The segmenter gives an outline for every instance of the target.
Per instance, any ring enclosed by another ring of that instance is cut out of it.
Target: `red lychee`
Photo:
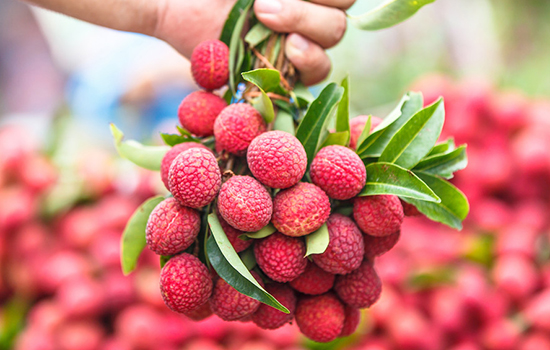
[[[284,189],[292,186],[299,182],[305,173],[307,166],[307,156],[304,148],[298,139],[294,136],[288,133],[281,131],[272,131],[261,134],[251,142],[247,152],[247,157],[248,165],[253,175],[263,184],[273,188]]]
[[[403,211],[405,216],[413,217],[414,216],[419,216],[423,214],[415,207],[415,206],[400,199],[400,201],[403,207]]]
[[[161,294],[166,305],[175,312],[185,313],[194,310],[205,303],[209,298],[212,292],[213,285],[211,276],[206,266],[197,258],[191,254],[183,253],[182,254],[172,257],[161,270],[160,279],[160,284]]]
[[[361,317],[361,313],[359,309],[351,307],[346,305],[345,308],[345,318],[344,325],[342,331],[338,337],[345,337],[349,336],[355,332],[360,322]]]
[[[195,309],[187,312],[184,312],[184,315],[191,319],[195,321],[200,321],[205,319],[211,316],[213,313],[210,306],[210,303],[207,301],[202,305]]]
[[[229,59],[229,50],[226,44],[218,40],[208,40],[200,43],[193,51],[191,57],[191,69],[193,77],[197,84],[208,90],[218,89],[227,83],[229,75],[229,67],[228,63]]]
[[[238,230],[234,228],[225,221],[218,212],[218,218],[222,227],[223,231],[224,231],[229,241],[237,253],[243,251],[249,247],[253,242],[251,239],[247,240],[240,239],[239,236],[244,235],[243,231]]]
[[[363,308],[370,307],[379,297],[381,293],[381,282],[371,262],[367,259],[365,259],[359,268],[349,274],[337,276],[334,288],[335,291],[343,302],[350,306],[357,308]]]
[[[252,316],[252,321],[259,327],[263,329],[277,329],[290,322],[294,317],[294,313],[295,311],[297,298],[294,292],[289,286],[285,284],[272,283],[267,285],[265,289],[269,293],[290,311],[289,315],[265,304],[260,304],[259,308]]]
[[[223,184],[218,197],[218,207],[219,213],[226,222],[233,227],[239,230],[247,232],[253,232],[259,230],[268,224],[271,219],[273,208],[273,203],[269,192],[255,179],[249,176],[233,176]]]
[[[403,208],[397,196],[393,195],[376,195],[372,196],[357,197],[354,201],[353,210],[353,215],[356,222],[360,229],[365,233],[374,236],[386,236],[396,232],[399,230],[404,218]]]
[[[212,136],[214,132],[214,124],[216,119],[219,114],[227,105],[226,101],[220,97],[212,93],[204,91],[195,91],[184,98],[181,103],[178,110],[178,117],[181,124],[184,128],[193,134],[202,137]]]
[[[372,236],[367,234],[363,236],[365,251],[365,256],[372,258],[382,255],[392,249],[396,245],[399,240],[400,236],[400,231],[396,232],[386,236],[378,237]]]
[[[289,237],[276,232],[269,236],[256,242],[254,246],[254,251],[256,259],[258,265],[267,276],[278,282],[287,282],[294,279],[304,272],[307,265],[307,259],[304,257],[306,252],[305,242],[300,238]]]
[[[213,312],[222,319],[226,321],[234,321],[251,315],[258,309],[260,302],[239,292],[231,286],[223,279],[219,278],[216,282],[210,301],[210,305]],[[250,272],[259,283],[263,286],[263,283],[258,274],[253,271]]]
[[[349,123],[350,125],[350,148],[356,149],[357,142],[362,132],[369,117],[368,115],[361,115],[351,119]],[[371,124],[370,133],[382,122],[382,119],[371,115]]]
[[[273,201],[273,213],[272,222],[279,232],[289,236],[297,237],[306,235],[319,229],[328,218],[330,214],[330,202],[328,197],[324,191],[314,184],[304,182],[301,182],[288,189],[280,191],[275,197]]]
[[[149,248],[158,255],[172,255],[187,249],[195,240],[199,232],[201,223],[199,214],[196,210],[182,206],[178,202],[175,198],[171,197],[161,202],[154,208],[149,217],[146,228],[146,241]]]
[[[175,145],[171,148],[165,155],[162,160],[160,172],[162,181],[168,190],[169,186],[168,178],[170,167],[173,161],[178,155],[187,150],[191,148],[196,148],[194,147],[202,148],[206,150],[211,150],[209,148],[201,144],[194,142],[186,142]]]
[[[259,112],[250,105],[245,103],[239,103],[237,104],[231,104],[222,110],[216,119],[214,126],[214,133],[216,141],[216,149],[219,151],[226,151],[233,154],[240,155],[244,154],[246,150],[254,138],[261,134],[266,130],[266,126]]]
[[[334,274],[347,274],[358,268],[361,264],[364,254],[364,249],[363,236],[360,230],[350,218],[341,214],[335,213],[328,218],[327,223],[329,234],[329,244],[325,251],[321,254],[316,254],[312,256],[314,262],[325,271]]]
[[[175,158],[170,167],[169,176],[169,185],[170,191],[177,200],[184,206],[198,209],[208,204],[214,200],[220,190],[221,184],[221,173],[216,159],[212,152],[201,148],[192,148],[183,152]]]
[[[312,182],[325,191],[329,197],[340,200],[347,200],[357,195],[365,185],[366,179],[366,170],[364,164],[357,154],[350,149],[346,147],[338,145],[332,145],[323,148],[319,151],[311,163],[310,172]]]
[[[308,261],[306,269],[302,274],[290,282],[291,287],[302,293],[312,295],[317,295],[325,293],[333,287],[335,279],[335,275],[325,271],[312,262]]]
[[[297,304],[295,316],[296,322],[300,330],[304,335],[312,340],[319,342],[328,342],[337,338],[341,333],[343,328],[345,317],[344,305],[331,292],[316,296],[305,296],[300,298]]]

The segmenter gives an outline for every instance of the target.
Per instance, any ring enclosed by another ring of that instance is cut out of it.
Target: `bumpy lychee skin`
[[[243,251],[249,247],[253,242],[253,240],[243,240],[238,237],[244,234],[244,232],[234,228],[225,221],[218,212],[218,218],[223,229],[229,241],[237,253]]]
[[[389,235],[396,232],[400,229],[404,216],[403,208],[397,196],[391,195],[377,195],[373,196],[358,197],[354,200],[353,211],[353,215],[356,222],[359,227],[364,233],[379,237]]]
[[[346,275],[341,275],[336,277],[336,281],[334,286],[334,290],[343,302],[352,307],[357,308],[364,308],[369,307],[377,301],[381,293],[381,282],[375,270],[374,270],[372,262],[367,259],[365,259],[359,268],[351,273]]]
[[[212,292],[213,286],[212,279],[206,266],[197,258],[191,254],[183,253],[170,259],[162,269],[160,275],[160,284],[161,294],[166,305],[172,310],[176,312],[185,313],[194,310],[204,304],[209,298]]]
[[[215,157],[212,152],[201,148],[191,148],[177,156],[172,163],[170,167],[168,182],[170,191],[173,195],[182,205],[193,208],[200,208],[208,204],[214,200],[220,190],[221,184],[221,173]]]
[[[358,140],[364,128],[369,116],[367,115],[360,115],[350,120],[350,146],[352,149],[356,149]],[[372,132],[382,121],[383,119],[373,116],[371,118],[371,127],[370,131]]]
[[[355,332],[360,322],[361,316],[360,310],[346,305],[345,308],[345,317],[344,326],[341,333],[338,337],[345,337],[349,336]]]
[[[328,293],[317,296],[305,296],[300,298],[297,304],[295,316],[296,322],[300,330],[304,335],[312,340],[319,342],[328,342],[337,338],[341,333],[343,328],[345,317],[344,306],[333,293]]]
[[[329,233],[329,244],[326,250],[321,254],[313,255],[313,261],[324,270],[330,273],[337,274],[347,274],[358,268],[361,264],[364,254],[364,249],[363,236],[360,230],[350,218],[341,214],[336,213],[331,215],[327,221],[327,225]]]
[[[350,149],[346,147],[338,145],[333,145],[322,148],[316,155],[311,164],[310,171],[312,182],[325,191],[329,197],[340,200],[347,200],[357,195],[365,185],[366,179],[366,171],[363,163],[357,154]]]
[[[184,98],[181,103],[178,110],[178,117],[181,124],[184,128],[193,134],[202,137],[213,136],[214,123],[219,114],[227,105],[226,101],[218,96],[212,93],[204,91],[195,91]]]
[[[149,248],[158,255],[173,255],[188,248],[195,241],[200,229],[200,218],[199,214],[196,210],[182,206],[178,203],[176,199],[171,197],[166,199],[160,203],[154,208],[149,217],[146,228],[146,242]]]
[[[214,134],[216,141],[216,148],[219,152],[224,150],[230,153],[238,155],[243,155],[254,138],[266,131],[266,125],[258,111],[248,104],[242,103],[232,104],[221,111],[216,120],[214,126]]]
[[[289,283],[296,291],[310,295],[319,295],[328,292],[333,287],[335,279],[335,275],[325,271],[312,262],[308,261],[306,269],[301,275],[294,279]]]
[[[263,329],[277,329],[290,322],[294,317],[297,299],[296,295],[292,288],[285,284],[272,283],[267,285],[265,289],[269,293],[291,312],[287,314],[265,304],[260,304],[259,308],[252,316],[252,321],[259,327]]]
[[[210,305],[213,312],[222,319],[226,321],[232,321],[241,319],[251,315],[258,309],[260,302],[239,292],[222,279],[220,277],[216,282],[210,301]],[[251,273],[254,277],[263,287],[263,283],[258,275],[252,271]]]
[[[372,258],[380,256],[384,254],[390,250],[396,245],[399,240],[400,236],[400,231],[396,232],[386,236],[378,237],[367,235],[363,235],[365,251],[365,256]]]
[[[400,201],[403,207],[404,215],[409,217],[418,216],[422,215],[422,214],[415,206],[400,199]]]
[[[278,231],[288,236],[296,237],[303,236],[315,231],[321,227],[328,218],[330,214],[330,202],[328,197],[322,189],[311,183],[300,182],[292,187],[281,191],[276,195],[273,201],[273,213],[272,222]]]
[[[170,167],[173,161],[178,155],[187,150],[191,148],[202,148],[209,151],[211,150],[209,148],[201,144],[194,142],[185,142],[176,145],[171,148],[165,155],[162,160],[160,172],[162,181],[168,190],[169,188],[169,184],[168,180]]]
[[[218,40],[208,40],[200,43],[193,51],[191,57],[191,69],[193,77],[197,84],[208,90],[212,90],[220,88],[227,83],[229,75],[229,67],[228,63],[229,57],[229,50],[226,44]]]
[[[247,153],[247,157],[248,165],[253,175],[263,184],[273,188],[282,189],[290,187],[298,183],[305,173],[307,166],[307,156],[304,148],[298,139],[294,136],[288,133],[281,131],[271,131],[262,134],[254,139],[249,146]]]
[[[218,210],[223,219],[231,226],[239,230],[247,232],[253,232],[259,230],[268,224],[271,219],[273,208],[273,203],[270,195],[264,187],[256,180],[249,176],[233,176],[223,184],[218,197]]]
[[[213,314],[212,310],[211,310],[209,301],[208,301],[201,305],[195,309],[184,313],[184,315],[191,319],[195,321],[200,321],[205,319],[209,317]]]
[[[254,248],[255,257],[258,265],[266,275],[275,281],[280,282],[287,282],[294,279],[304,272],[307,265],[307,259],[305,258],[306,248],[303,239],[285,236],[280,233],[276,232],[271,235],[255,243]]]

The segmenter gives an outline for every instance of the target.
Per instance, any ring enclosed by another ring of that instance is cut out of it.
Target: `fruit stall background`
[[[132,138],[159,144],[159,131],[172,132],[177,120],[174,114],[182,98],[194,89],[187,62],[165,44],[145,36],[111,31],[11,1],[0,2],[0,349],[369,349],[550,349],[550,79],[550,4],[546,1],[479,0],[437,1],[396,27],[378,32],[362,32],[350,26],[344,40],[330,52],[335,65],[329,80],[338,81],[351,72],[351,115],[370,114],[384,117],[407,89],[423,91],[428,104],[443,94],[447,110],[444,133],[468,145],[469,167],[458,173],[452,182],[467,194],[472,208],[461,232],[418,218],[407,218],[400,243],[377,261],[377,269],[384,284],[381,300],[365,313],[357,334],[325,345],[304,340],[293,326],[265,332],[248,323],[225,323],[214,316],[197,324],[167,310],[158,292],[158,261],[153,254],[144,254],[138,271],[124,278],[119,265],[119,238],[126,221],[142,200],[164,190],[158,174],[141,170],[116,155],[107,124],[113,120]],[[360,13],[376,5],[378,1],[359,0],[350,13]]]

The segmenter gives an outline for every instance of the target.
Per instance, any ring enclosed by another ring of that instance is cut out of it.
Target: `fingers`
[[[316,4],[339,8],[345,10],[351,7],[355,2],[355,0],[311,0],[312,3],[316,3]]]
[[[340,9],[300,0],[256,0],[254,6],[255,14],[261,22],[268,27],[276,31],[286,33],[298,33],[316,43],[324,48],[332,47],[340,41],[346,29],[346,17],[344,12]],[[323,3],[337,3],[342,5],[346,5],[351,1],[347,0],[316,0],[316,2]]]
[[[285,52],[288,58],[300,73],[300,80],[307,86],[318,83],[327,77],[331,68],[331,63],[323,48],[298,34],[290,34],[287,39],[285,47]]]

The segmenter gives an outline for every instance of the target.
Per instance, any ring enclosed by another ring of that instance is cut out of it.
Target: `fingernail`
[[[309,48],[309,43],[305,38],[300,35],[296,34],[293,34],[289,36],[288,40],[288,44],[286,50],[287,56],[292,57],[290,56],[301,55]]]
[[[282,9],[282,5],[280,1],[278,0],[256,0],[255,4],[255,8],[256,12],[268,14],[275,14],[279,13]]]

